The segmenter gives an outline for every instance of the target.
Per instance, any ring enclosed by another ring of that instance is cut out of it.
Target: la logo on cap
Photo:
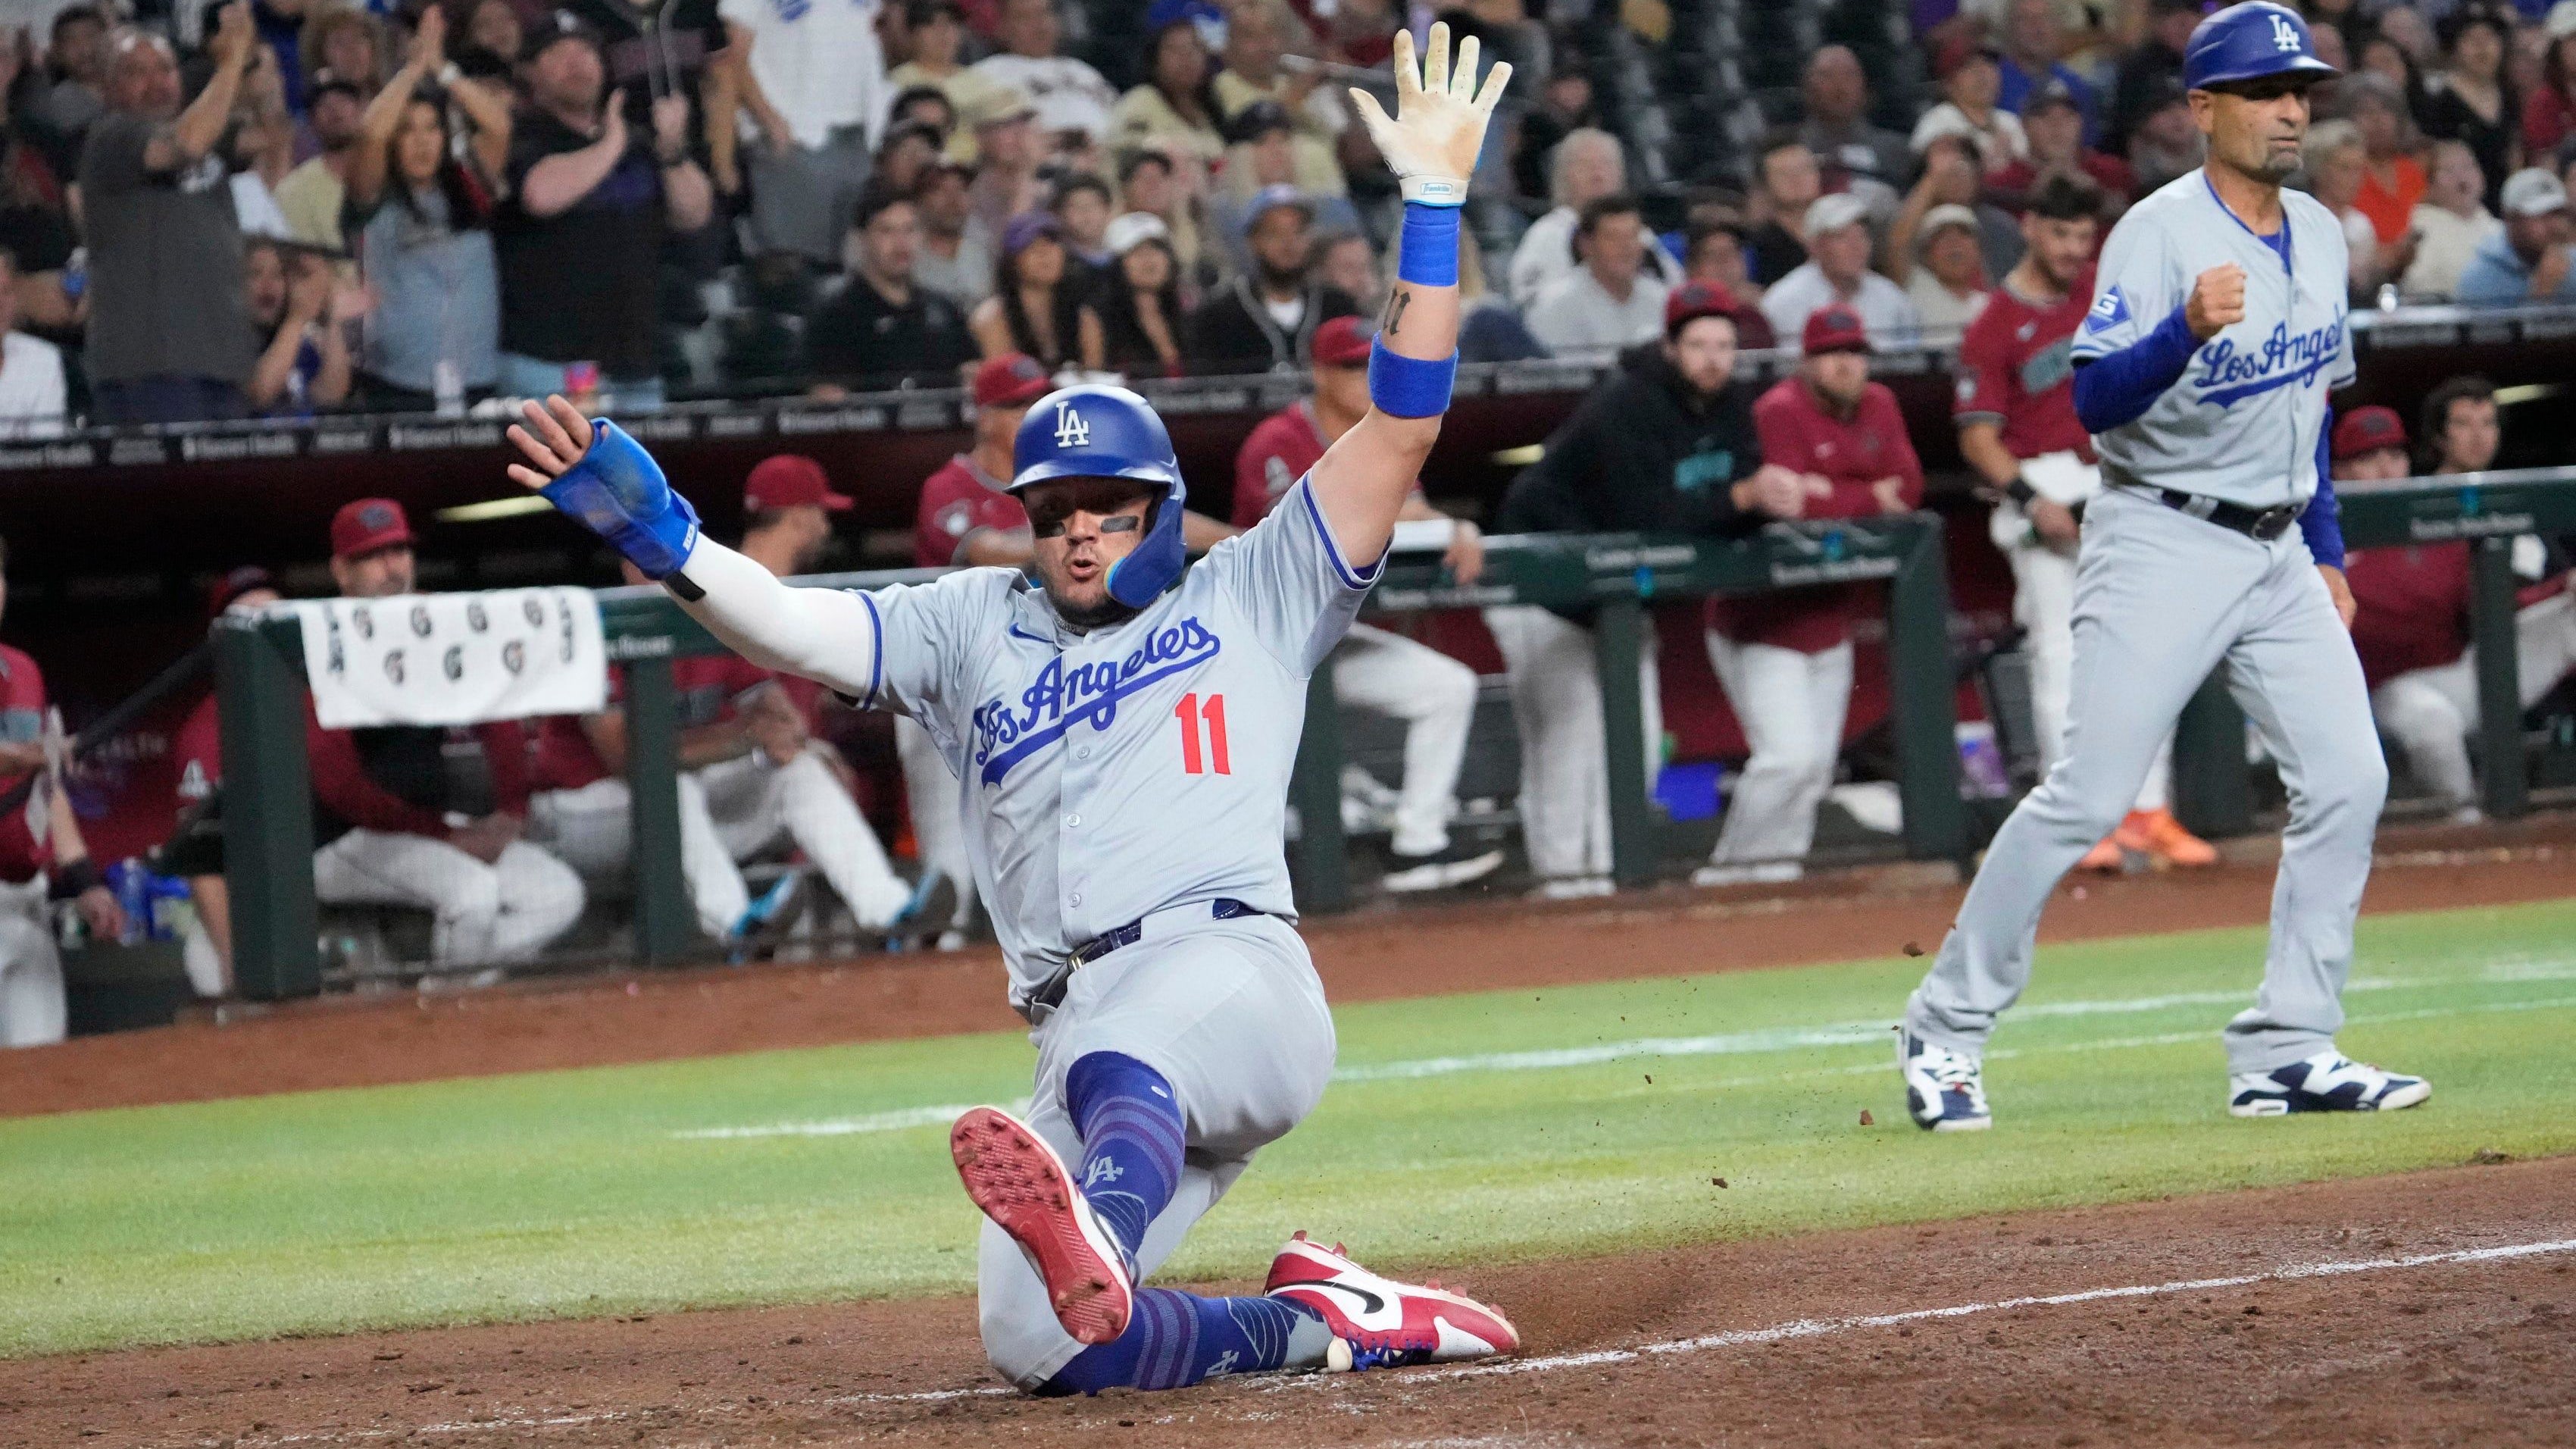
[[[1055,441],[1059,448],[1088,447],[1091,429],[1070,403],[1060,402],[1057,407]]]
[[[2273,39],[2277,50],[2283,52],[2298,52],[2303,48],[2296,30],[2287,17],[2277,14],[2271,17]]]

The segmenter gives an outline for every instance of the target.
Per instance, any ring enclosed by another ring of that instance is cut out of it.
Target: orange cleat
[[[2124,869],[2125,862],[2119,836],[2116,832],[2113,836],[2104,838],[2079,861],[2076,869],[2100,873],[2117,873]]]
[[[2132,811],[2115,833],[2114,840],[2123,848],[2144,853],[2159,864],[2187,868],[2199,868],[2214,865],[2219,857],[2213,846],[2191,833],[2168,810]]]

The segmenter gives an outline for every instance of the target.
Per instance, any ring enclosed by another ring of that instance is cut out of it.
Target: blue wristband
[[[1460,207],[1409,202],[1405,203],[1398,255],[1398,279],[1415,285],[1449,287],[1458,285],[1459,263]]]
[[[592,443],[579,462],[540,491],[549,501],[599,534],[650,578],[664,580],[675,577],[692,552],[699,533],[699,519],[686,499],[671,489],[659,465],[639,443],[612,422],[594,422]]]
[[[1458,362],[1455,352],[1437,361],[1406,357],[1389,349],[1381,338],[1373,342],[1369,366],[1369,386],[1372,403],[1380,411],[1394,417],[1415,418],[1437,416],[1448,410]]]

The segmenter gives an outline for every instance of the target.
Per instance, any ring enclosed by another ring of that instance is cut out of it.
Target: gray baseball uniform
[[[2182,707],[2213,668],[2225,663],[2229,685],[2277,759],[2292,804],[2275,894],[2269,955],[2257,1002],[2225,1030],[2232,1071],[2263,1072],[2326,1050],[2342,1020],[2339,1000],[2386,778],[2358,658],[2298,529],[2265,542],[2158,502],[2159,489],[2261,509],[2304,501],[2315,492],[2317,444],[2330,390],[2355,372],[2345,326],[2346,249],[2340,227],[2322,205],[2298,192],[2282,192],[2286,241],[2258,236],[2221,204],[2200,170],[2157,191],[2123,217],[2104,246],[2094,306],[2074,345],[2077,359],[2097,359],[2133,345],[2184,301],[2202,271],[2232,261],[2246,270],[2246,316],[2197,348],[2184,374],[2133,421],[2096,438],[2107,489],[2085,516],[2073,605],[2074,656],[2063,754],[1997,834],[1934,965],[1906,1010],[1907,1029],[1945,1047],[1976,1053],[2028,980],[2038,918],[2056,881],[2121,819]]]

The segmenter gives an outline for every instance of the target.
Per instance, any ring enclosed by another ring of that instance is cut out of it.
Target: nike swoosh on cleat
[[[1365,1305],[1363,1312],[1368,1315],[1375,1315],[1385,1311],[1385,1301],[1379,1296],[1367,1290],[1348,1284],[1326,1281],[1317,1281],[1285,1285],[1291,1288],[1301,1288],[1336,1291],[1351,1294]]]

